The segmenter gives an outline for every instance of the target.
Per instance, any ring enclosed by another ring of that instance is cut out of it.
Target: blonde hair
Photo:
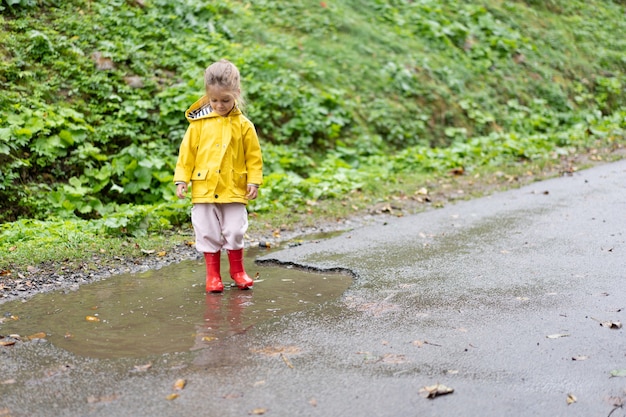
[[[205,71],[204,79],[205,83],[205,88],[208,93],[209,87],[218,87],[226,90],[233,96],[238,106],[242,111],[245,106],[245,102],[241,90],[240,74],[238,68],[231,62],[225,59],[223,59],[210,65]]]

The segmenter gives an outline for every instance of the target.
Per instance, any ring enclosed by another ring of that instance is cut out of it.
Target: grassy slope
[[[171,157],[161,169],[166,177],[184,124],[179,114],[202,91],[198,75],[209,60],[228,55],[242,67],[250,100],[249,113],[265,137],[276,137],[281,114],[326,95],[336,102],[348,121],[339,138],[321,137],[313,145],[290,143],[294,153],[335,146],[340,138],[361,154],[385,155],[389,143],[400,149],[405,143],[447,145],[455,133],[447,128],[464,129],[463,138],[505,129],[527,129],[528,118],[541,129],[543,123],[568,125],[573,111],[597,102],[598,81],[624,76],[626,41],[616,34],[624,31],[623,7],[616,2],[582,1],[511,2],[497,1],[470,2],[459,8],[434,1],[416,2],[413,8],[398,2],[348,0],[336,2],[301,1],[281,2],[257,0],[252,2],[216,1],[203,8],[191,0],[184,5],[161,2],[162,13],[145,12],[121,2],[79,2],[79,13],[69,2],[65,9],[34,10],[19,17],[4,15],[1,53],[5,59],[0,76],[5,91],[0,100],[5,108],[20,102],[33,105],[39,102],[80,111],[96,136],[95,144],[117,159],[129,158],[130,146]],[[465,195],[476,195],[576,168],[578,160],[573,156],[561,162],[539,161],[474,171],[471,177],[451,178],[446,171],[385,179],[339,199],[319,200],[298,208],[254,214],[251,235],[271,235],[273,230],[295,228],[377,210],[382,201],[412,212],[423,207],[419,199],[410,199],[416,190],[426,185],[436,206],[460,196],[448,189],[465,189]],[[2,247],[0,269],[21,269],[33,263],[94,256],[142,256],[140,249],[164,249],[189,237],[160,234],[139,239],[115,239],[94,235],[84,223],[61,222],[23,227],[21,243]],[[94,71],[92,54],[96,50],[105,52],[117,65],[115,72]],[[138,74],[147,82],[141,91],[128,87],[123,77]],[[204,19],[216,10],[221,14],[213,21],[216,33],[207,35]],[[511,99],[531,108],[532,117],[519,117]],[[53,41],[55,56],[31,30],[36,29]],[[464,29],[458,23],[472,26],[473,36],[459,43]],[[77,155],[67,164],[68,170],[82,163]],[[29,239],[41,227],[49,232]],[[32,199],[46,189],[34,188]],[[11,66],[15,59],[23,60],[21,66]],[[165,191],[155,199],[172,197]],[[605,101],[625,99],[608,96]],[[145,131],[154,124],[161,129]]]

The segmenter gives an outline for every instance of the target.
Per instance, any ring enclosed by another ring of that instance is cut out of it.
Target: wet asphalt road
[[[353,271],[355,282],[341,298],[260,324],[249,330],[196,351],[142,358],[109,360],[80,358],[46,343],[25,343],[0,350],[0,416],[493,416],[603,416],[625,417],[626,408],[614,408],[626,399],[626,377],[611,377],[611,371],[626,370],[626,330],[603,327],[602,322],[626,322],[626,159],[557,179],[411,216],[365,226],[328,240],[313,242],[269,254],[258,261]],[[439,383],[454,389],[454,393],[430,399],[421,397],[420,388]],[[175,391],[172,384],[181,377],[188,382],[183,390]],[[134,367],[151,362],[150,369],[142,372]],[[177,392],[179,398],[167,400],[167,395]]]

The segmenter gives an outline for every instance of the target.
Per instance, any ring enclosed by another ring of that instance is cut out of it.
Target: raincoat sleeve
[[[258,137],[253,124],[251,122],[244,124],[242,133],[245,156],[245,160],[247,175],[247,182],[250,184],[261,185],[263,180],[263,175],[262,171],[263,165],[262,158],[262,154]]]
[[[174,183],[180,182],[189,183],[192,173],[194,169],[197,150],[198,138],[197,129],[195,125],[191,124],[188,128],[180,145],[178,158],[175,169],[174,178]]]

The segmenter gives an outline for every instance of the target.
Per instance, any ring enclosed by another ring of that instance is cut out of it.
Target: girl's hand
[[[177,187],[176,194],[179,199],[184,199],[188,188],[186,183],[181,183],[177,185]]]
[[[248,184],[247,187],[247,193],[246,198],[249,200],[253,200],[257,198],[258,194],[258,186],[252,184]]]

